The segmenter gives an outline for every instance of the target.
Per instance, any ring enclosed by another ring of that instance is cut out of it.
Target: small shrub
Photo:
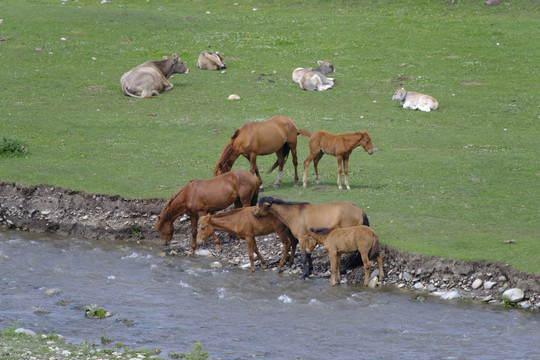
[[[17,157],[21,156],[27,153],[28,151],[27,147],[21,142],[15,139],[10,138],[3,136],[0,142],[0,156]]]

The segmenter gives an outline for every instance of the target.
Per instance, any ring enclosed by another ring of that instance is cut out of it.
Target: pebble
[[[370,281],[369,282],[368,286],[369,288],[373,288],[377,287],[378,283],[378,279],[376,277],[372,277]]]
[[[231,94],[228,98],[228,100],[239,100],[240,98],[239,96],[235,94]]]
[[[429,292],[433,292],[437,290],[436,286],[432,284],[429,284],[427,288],[428,293]]]
[[[195,251],[195,255],[202,256],[210,256],[212,255],[210,251],[205,249],[198,249]]]
[[[524,297],[524,293],[521,289],[517,288],[513,288],[506,290],[503,294],[503,298],[507,298],[511,303],[515,303],[521,301]]]
[[[29,335],[34,336],[37,334],[33,331],[28,329],[23,328],[19,328],[14,331],[16,333],[23,333]]]
[[[415,283],[413,287],[417,290],[421,290],[425,287],[424,286],[421,282],[416,282],[418,283]]]
[[[483,283],[484,282],[480,279],[476,279],[472,284],[472,288],[476,290],[477,289],[481,287]]]
[[[210,268],[222,268],[223,266],[220,262],[216,261],[209,264]]]
[[[486,281],[484,284],[484,289],[489,290],[493,288],[496,284],[496,282],[490,281]]]
[[[441,295],[441,299],[445,300],[449,300],[459,298],[460,296],[459,292],[456,290],[453,290],[446,292]]]
[[[407,282],[409,282],[411,279],[410,275],[406,272],[403,272],[403,279]]]

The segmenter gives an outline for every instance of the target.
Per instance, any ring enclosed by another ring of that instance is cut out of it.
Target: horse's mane
[[[246,208],[236,208],[238,209],[233,209],[229,211],[225,211],[213,214],[208,214],[212,217],[210,218],[219,218],[227,216],[238,212]]]
[[[163,222],[167,220],[170,216],[170,212],[169,210],[172,203],[182,192],[187,184],[186,184],[178,190],[176,194],[175,194],[167,201],[162,210],[156,222],[155,228],[156,230],[160,230]],[[190,182],[193,181],[192,179]]]
[[[233,135],[229,141],[226,145],[218,161],[214,170],[214,176],[216,176],[216,173],[218,169],[220,169],[222,173],[231,170],[228,166],[228,162],[230,158],[234,151],[234,149],[233,145],[234,141],[238,136],[240,132],[240,129],[236,129]]]
[[[297,205],[310,204],[307,202],[291,202],[282,200],[282,199],[270,197],[263,197],[259,199],[258,204],[259,205],[261,205],[265,203],[275,204],[282,205]]]

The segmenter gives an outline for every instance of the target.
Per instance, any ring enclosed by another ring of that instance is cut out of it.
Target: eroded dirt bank
[[[24,231],[57,233],[61,235],[78,236],[94,239],[120,239],[159,242],[159,235],[154,228],[155,221],[166,199],[133,199],[117,196],[97,195],[45,185],[24,187],[11,183],[0,183],[0,226],[5,229],[18,229]],[[515,301],[521,308],[540,308],[540,274],[530,274],[516,270],[505,264],[482,261],[462,261],[405,253],[393,248],[383,245],[385,279],[380,285],[417,290],[420,298],[429,294],[437,294],[443,297],[460,297],[498,304],[502,303],[502,294],[506,289],[517,288],[524,292],[523,298]],[[249,263],[245,241],[221,236],[223,245],[220,253],[215,253],[213,240],[199,248],[208,250],[225,266],[244,266]],[[181,256],[191,243],[190,222],[179,219],[175,223],[175,234],[170,248],[164,248],[167,254],[177,254]],[[269,268],[275,270],[282,250],[281,243],[274,234],[257,238],[257,246],[269,263]],[[329,276],[329,262],[324,249],[318,246],[313,254],[315,272],[320,276]],[[361,266],[348,271],[342,278],[352,282],[363,282],[364,272]],[[299,266],[293,265],[292,269],[286,266],[284,271],[301,274]],[[296,265],[300,262],[297,254]]]

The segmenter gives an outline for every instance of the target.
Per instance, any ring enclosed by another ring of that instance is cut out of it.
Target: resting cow
[[[336,71],[335,70],[331,62],[328,60],[320,61],[319,59],[318,63],[318,67],[314,69],[310,68],[298,68],[294,70],[292,75],[293,81],[299,83],[300,87],[305,90],[314,90],[323,91],[332,88],[334,84],[334,78],[328,78],[325,76]]]
[[[121,83],[122,89],[125,95],[138,98],[149,98],[162,92],[167,91],[173,88],[173,84],[168,79],[173,75],[177,73],[186,74],[190,71],[183,63],[177,53],[173,53],[172,58],[165,57],[162,61],[149,61],[142,64],[125,73],[121,78]]]
[[[217,52],[214,54],[205,50],[200,53],[197,63],[197,67],[203,70],[220,70],[226,68],[226,64],[222,56]]]

